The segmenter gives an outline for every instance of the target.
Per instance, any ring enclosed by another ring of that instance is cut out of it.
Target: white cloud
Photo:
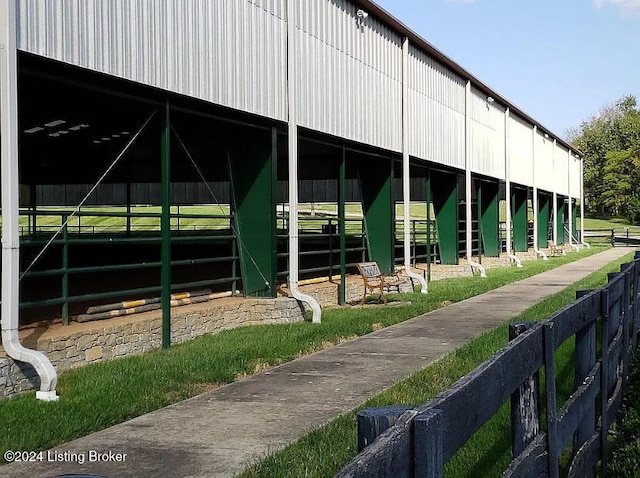
[[[640,13],[640,0],[593,0],[593,4],[598,8],[601,8],[608,5],[613,5],[619,7],[624,11],[629,12],[635,12]]]

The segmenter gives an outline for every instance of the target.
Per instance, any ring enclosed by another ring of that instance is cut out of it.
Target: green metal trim
[[[426,207],[427,205],[426,218],[427,221],[426,226],[426,250],[427,272],[427,282],[431,282],[431,206],[432,201],[431,196],[431,171],[429,168],[427,172],[426,183]]]
[[[69,270],[68,253],[69,249],[68,238],[68,229],[66,223],[67,218],[63,215],[63,223],[64,225],[62,233],[63,246],[62,249],[62,265],[61,288],[61,294],[63,301],[61,313],[62,317],[63,325],[69,325],[69,300],[68,302],[69,294]]]
[[[459,253],[458,234],[458,203],[457,178],[456,174],[433,171],[431,173],[431,188],[433,196],[434,209],[438,234],[438,241],[440,252],[440,259],[442,264],[454,265],[458,264]]]
[[[512,226],[513,229],[512,234],[513,243],[515,252],[525,252],[528,250],[527,225],[527,192],[525,189],[515,188],[512,187],[511,196],[511,204]]]
[[[545,193],[538,192],[538,220],[537,224],[538,232],[538,241],[537,248],[546,248],[548,245],[549,219],[549,196]]]
[[[340,268],[340,284],[338,290],[338,304],[343,306],[346,302],[346,209],[345,205],[346,199],[346,194],[345,190],[346,182],[346,151],[343,143],[342,147],[339,171],[338,217],[339,221],[339,228]]]
[[[170,303],[171,285],[171,252],[170,209],[171,200],[170,163],[170,107],[168,101],[165,106],[165,119],[162,132],[161,143],[161,188],[162,196],[161,229],[162,242],[161,247],[161,290],[162,328],[162,348],[166,349],[170,346],[171,340],[171,307]]]
[[[567,214],[564,198],[559,196],[556,199],[557,214],[555,220],[557,231],[557,244],[564,244],[568,238],[564,236],[565,234],[564,228],[565,218]]]
[[[229,168],[235,214],[236,231],[238,236],[238,247],[244,295],[256,297],[276,297],[277,269],[276,212],[275,194],[277,158],[277,136],[274,128],[268,131],[249,130],[229,148]]]
[[[395,215],[392,190],[393,164],[393,159],[381,160],[374,158],[367,158],[367,162],[361,161],[358,164],[360,186],[362,194],[362,203],[369,256],[370,260],[377,262],[382,272],[388,274],[394,271]]]
[[[498,257],[500,253],[499,222],[499,200],[498,202],[499,186],[497,183],[480,181],[478,200],[479,206],[480,230],[482,234],[482,249],[487,257]]]

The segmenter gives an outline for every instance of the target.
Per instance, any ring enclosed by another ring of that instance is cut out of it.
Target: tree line
[[[569,140],[572,145],[584,153],[584,191],[586,211],[599,216],[610,217],[622,217],[634,224],[640,223],[640,111],[635,96],[625,96],[613,104],[603,108],[600,112],[582,123],[579,127],[568,132]]]

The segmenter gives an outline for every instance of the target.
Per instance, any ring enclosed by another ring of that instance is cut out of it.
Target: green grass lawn
[[[242,477],[323,477],[332,476],[356,455],[357,432],[355,411],[341,416],[329,424],[314,431],[277,453],[250,467],[243,473]],[[361,408],[400,404],[418,406],[432,398],[479,365],[506,344],[508,335],[507,328],[505,324],[472,341],[407,379],[396,384],[388,390],[366,402]],[[445,476],[470,478],[501,475],[511,462],[510,412],[508,402],[452,458],[445,466]],[[577,290],[598,288],[607,282],[607,272],[619,271],[619,265],[632,259],[631,254],[600,270],[559,293],[532,307],[517,317],[513,318],[512,322],[543,320],[559,309],[573,301]],[[568,340],[556,353],[558,403],[562,404],[571,394],[573,387],[573,340]],[[539,382],[544,385],[544,377]]]
[[[524,268],[491,269],[486,279],[467,277],[433,282],[427,295],[416,293],[405,295],[412,303],[406,307],[354,308],[340,308],[324,311],[322,324],[305,322],[292,324],[248,326],[198,338],[188,343],[174,346],[168,350],[87,366],[60,374],[58,389],[61,399],[54,403],[37,403],[33,393],[0,402],[0,421],[5,431],[0,438],[0,449],[42,450],[107,427],[232,381],[239,377],[323,348],[328,343],[337,343],[347,338],[366,334],[380,326],[388,326],[437,308],[448,302],[456,302],[600,251],[602,248],[592,248],[547,261],[528,262]]]

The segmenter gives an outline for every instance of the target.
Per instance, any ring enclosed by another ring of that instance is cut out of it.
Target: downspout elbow
[[[472,271],[477,269],[480,273],[480,277],[485,278],[487,277],[485,269],[481,264],[470,259],[466,259],[469,265],[472,269]]]
[[[581,243],[579,243],[587,248],[590,248],[591,247],[590,244],[586,243],[588,242],[581,241]]]
[[[420,283],[421,287],[421,294],[428,294],[428,286],[426,281],[423,276],[412,271],[409,263],[405,261],[405,272],[408,277],[416,280]]]
[[[45,355],[41,352],[25,348],[19,341],[18,333],[18,329],[5,329],[3,326],[2,333],[2,344],[8,356],[17,361],[29,363],[36,371],[40,379],[40,390],[36,392],[36,398],[45,401],[55,401],[59,398],[56,393],[57,378],[57,374],[53,366]]]
[[[312,311],[312,323],[321,323],[321,308],[319,304],[316,299],[311,296],[307,294],[302,293],[298,288],[298,282],[290,282],[290,291],[292,296],[297,300],[308,304]]]
[[[507,255],[509,259],[510,259],[512,263],[515,262],[517,267],[520,268],[524,267],[523,266],[520,260],[516,255],[509,253]]]
[[[537,248],[534,248],[535,254],[536,252],[536,257],[542,257],[543,261],[547,261],[548,259],[547,255],[541,250]]]

